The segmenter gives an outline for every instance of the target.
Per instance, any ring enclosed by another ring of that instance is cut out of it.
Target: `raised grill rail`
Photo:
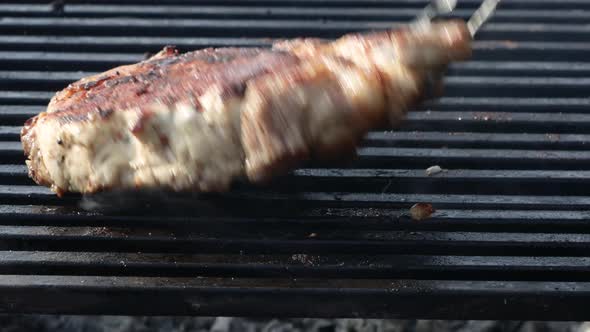
[[[590,66],[590,2],[583,0],[504,0],[490,23],[478,34],[473,61],[451,66],[445,97],[412,113],[400,131],[371,133],[360,150],[360,158],[348,169],[301,169],[265,189],[242,188],[222,197],[189,197],[181,194],[146,197],[115,195],[88,201],[75,197],[59,199],[27,178],[18,133],[25,119],[43,110],[52,94],[77,78],[143,58],[145,52],[157,52],[163,45],[174,44],[184,51],[206,47],[270,45],[272,38],[304,36],[335,37],[347,32],[384,28],[410,19],[426,4],[423,0],[360,0],[70,1],[62,7],[39,0],[0,3],[0,312],[109,314],[410,317],[414,318],[589,319],[587,304],[590,299]],[[415,202],[430,202],[438,210],[430,221],[414,222],[407,217],[407,209]],[[468,17],[480,0],[462,0],[454,16]],[[434,164],[450,170],[434,176],[426,176],[424,170]],[[81,209],[102,203],[119,199],[119,210],[106,203],[98,212]]]

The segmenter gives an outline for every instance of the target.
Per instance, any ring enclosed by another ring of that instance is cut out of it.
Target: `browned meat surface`
[[[243,49],[239,48],[207,49],[180,55],[170,46],[146,61],[116,68],[71,84],[52,99],[46,111],[27,121],[22,131],[22,140],[31,177],[39,184],[51,186],[58,195],[69,191],[88,193],[109,189],[162,188],[177,190],[224,191],[237,178],[246,178],[252,182],[260,182],[287,171],[310,159],[336,159],[351,155],[360,139],[372,128],[392,126],[402,120],[408,109],[430,95],[440,93],[443,72],[449,62],[468,58],[471,53],[471,38],[463,21],[447,21],[419,29],[403,29],[364,35],[349,35],[332,42],[315,39],[299,39],[278,43],[271,49]]]

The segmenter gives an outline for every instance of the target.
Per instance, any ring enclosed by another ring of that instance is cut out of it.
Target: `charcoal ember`
[[[393,332],[428,332],[432,331],[449,332],[493,332],[500,331],[523,332],[581,332],[588,331],[589,323],[569,322],[499,321],[467,321],[368,319],[277,319],[269,318],[263,319],[227,317],[154,317],[119,316],[69,316],[47,315],[0,315],[0,331],[5,332],[35,331],[42,332],[56,331],[65,332],[83,331],[88,332],[110,331],[119,332],[158,332],[162,331],[171,332],[257,332],[261,331],[270,332],[376,332],[380,331]]]

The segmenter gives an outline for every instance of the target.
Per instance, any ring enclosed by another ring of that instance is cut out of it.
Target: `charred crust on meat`
[[[245,91],[247,86],[246,82],[238,82],[234,83],[230,86],[232,93],[239,96],[243,96],[245,93]]]
[[[154,114],[151,110],[142,109],[141,108],[139,117],[134,125],[131,129],[131,133],[136,137],[142,134],[148,121]]]
[[[141,76],[146,82],[150,82],[153,79],[157,78],[159,75],[160,74],[156,71],[152,69],[150,70],[149,70],[147,74]]]
[[[81,90],[79,89],[85,90],[89,90],[95,87],[104,83],[112,77],[108,76],[102,76],[98,78],[98,79],[87,82],[82,85],[78,84],[72,86],[70,86],[76,90]]]
[[[231,61],[235,59],[237,55],[229,54],[213,54],[202,58],[204,60],[209,63],[223,63]]]
[[[145,61],[150,60],[155,60],[161,58],[173,56],[178,54],[178,51],[175,46],[167,45],[160,51],[154,54],[150,52],[145,52],[144,55],[144,59]]]
[[[160,60],[158,64],[160,68],[166,67],[171,65],[179,63],[181,60],[181,58],[179,57],[170,57]]]
[[[220,97],[224,99],[227,98],[240,97],[238,98],[244,97],[247,86],[247,81],[242,81],[244,82],[234,82],[222,87],[221,90],[221,95]]]
[[[118,84],[133,83],[137,82],[138,81],[136,77],[132,76],[125,76],[118,79],[116,79]]]
[[[177,55],[179,54],[179,52],[175,45],[167,45],[159,52],[168,56]]]
[[[98,107],[96,110],[99,115],[102,119],[106,119],[110,117],[114,112],[114,110],[110,108],[105,109],[103,108]]]
[[[145,86],[141,86],[143,87],[139,87],[136,91],[137,92],[135,92],[137,96],[139,96],[146,93],[148,90],[149,89]]]
[[[53,103],[61,109],[57,112],[53,111],[47,116],[59,118],[61,124],[76,121],[84,121],[88,119],[84,114],[92,112],[97,107],[122,111],[134,109],[136,105],[145,105],[158,101],[168,106],[181,102],[191,102],[188,97],[192,95],[199,96],[206,92],[211,86],[218,85],[222,86],[222,91],[226,91],[228,96],[242,96],[246,81],[284,67],[293,65],[299,61],[297,57],[287,52],[280,52],[255,48],[244,49],[236,48],[200,50],[179,55],[173,50],[168,50],[164,57],[154,58],[136,65],[132,72],[123,67],[115,68],[109,72],[90,80],[84,79],[72,84],[66,91],[62,91]],[[150,89],[149,86],[158,86],[158,89]],[[217,61],[211,64],[206,61]]]
[[[189,104],[190,105],[198,112],[199,112],[203,109],[202,108],[199,101],[198,100],[197,96],[194,93],[190,92],[187,95],[186,99]]]
[[[86,83],[81,87],[85,90],[88,90],[94,87],[99,84],[99,83],[98,79],[97,81],[91,81]]]
[[[105,87],[110,88],[120,84],[133,83],[137,82],[139,80],[138,79],[132,76],[121,76],[119,77],[113,78],[105,82]]]
[[[255,48],[248,49],[236,48],[227,48],[217,49],[209,48],[203,50],[197,54],[191,56],[196,60],[200,60],[205,62],[209,64],[218,64],[230,62],[244,57],[250,57],[258,55],[263,51]],[[189,54],[185,54],[184,56],[189,56]]]
[[[169,138],[165,135],[160,133],[159,136],[160,144],[165,147],[169,146]]]

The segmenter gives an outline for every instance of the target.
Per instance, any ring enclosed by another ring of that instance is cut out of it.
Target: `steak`
[[[29,174],[38,184],[49,186],[59,195],[69,192],[88,193],[116,189],[170,189],[176,191],[218,192],[228,190],[234,181],[244,179],[254,183],[262,183],[278,175],[283,174],[309,160],[332,161],[353,156],[359,142],[370,129],[394,128],[404,117],[408,109],[427,99],[441,94],[444,71],[450,62],[468,59],[471,54],[471,35],[462,20],[449,20],[417,27],[408,26],[390,31],[347,35],[335,41],[302,38],[275,43],[272,48],[233,48],[207,49],[181,54],[172,47],[167,47],[153,57],[139,63],[123,66],[77,81],[55,95],[45,111],[27,121],[21,133]]]

